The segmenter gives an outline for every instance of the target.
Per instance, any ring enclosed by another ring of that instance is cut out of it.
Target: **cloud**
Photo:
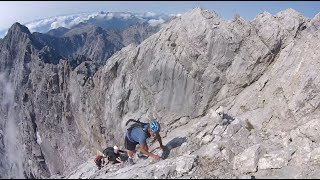
[[[77,17],[73,19],[72,20],[70,23],[63,27],[69,28],[80,23],[85,21],[89,19],[90,17],[91,16],[87,17],[86,17],[81,16]],[[61,27],[63,26],[59,26],[57,27]],[[56,26],[55,28],[57,28]],[[54,29],[53,27],[52,29]]]
[[[23,24],[28,27],[31,32],[38,32],[45,33],[52,29],[55,29],[61,27],[69,28],[82,22],[90,23],[96,25],[100,25],[104,21],[108,22],[110,20],[117,20],[124,21],[131,20],[127,22],[129,22],[132,24],[139,22],[148,22],[152,27],[165,22],[173,16],[178,16],[182,14],[173,15],[175,14],[166,15],[168,14],[159,14],[151,12],[140,13],[124,12],[96,12],[92,13],[87,13],[75,14],[60,16],[52,17],[44,19],[36,20]],[[0,37],[4,37],[8,29],[0,30]],[[99,22],[100,24],[94,24]]]
[[[108,13],[107,18],[109,20],[113,18],[114,17],[113,13]]]
[[[152,26],[156,26],[165,22],[164,20],[160,18],[161,19],[156,20],[158,19],[152,19],[148,21],[149,25]]]
[[[123,13],[125,14],[121,14],[119,15],[125,19],[128,19],[133,16],[130,14]]]
[[[25,24],[29,29],[32,32],[46,32],[52,29],[59,28],[57,27],[62,27],[69,28],[81,22],[83,22],[89,19],[90,17],[90,15],[84,14],[79,14],[75,15],[59,16],[35,21]]]
[[[4,131],[3,135],[3,139],[5,147],[5,153],[4,157],[2,157],[5,161],[4,167],[7,171],[8,178],[24,178],[23,171],[23,167],[21,159],[22,159],[22,149],[21,145],[19,141],[19,129],[18,125],[20,121],[15,109],[14,94],[14,89],[12,85],[8,80],[5,73],[0,73],[0,101],[1,99],[0,107],[6,110],[6,112],[2,112],[0,118],[0,122],[4,122],[5,125],[3,131]]]
[[[14,95],[14,91],[12,87],[11,83],[7,82],[7,80],[5,76],[5,73],[1,73],[0,76],[0,88],[2,89],[2,93],[0,94],[4,94],[3,98],[0,105],[2,106],[6,106],[10,104],[12,104],[13,99]]]
[[[50,19],[40,20],[41,21],[32,22],[26,25],[29,29],[31,32],[38,31],[38,29],[39,27],[50,26],[52,22],[54,22],[55,19],[51,18]]]
[[[180,17],[182,15],[178,13],[179,14],[171,14],[168,16],[173,16]]]
[[[6,30],[0,30],[0,38],[2,38],[8,33],[8,29],[4,29]]]
[[[46,19],[31,22],[26,24],[26,25],[32,33],[36,31],[41,32],[46,32],[52,29],[55,29],[59,27],[71,28],[73,26],[78,24],[82,22],[92,22],[95,20],[99,20],[99,21],[103,20],[107,21],[116,18],[120,20],[138,19],[142,22],[149,22],[149,24],[154,26],[164,22],[171,17],[168,15],[162,14],[158,14],[151,12],[142,13],[120,12],[96,12],[94,13],[87,13],[70,15],[54,17]]]
[[[158,14],[151,12],[147,12],[146,14],[145,12],[145,17],[154,17]]]

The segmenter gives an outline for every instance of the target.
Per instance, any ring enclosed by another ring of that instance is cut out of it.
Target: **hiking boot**
[[[145,159],[147,159],[149,157],[141,153],[139,153],[137,154],[138,158]]]
[[[129,156],[128,161],[130,165],[136,164],[133,162],[133,158],[130,158]]]

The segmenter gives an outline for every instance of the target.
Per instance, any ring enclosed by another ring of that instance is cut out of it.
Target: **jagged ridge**
[[[319,79],[317,75],[319,68],[318,58],[319,24],[317,19],[309,20],[290,9],[274,15],[266,13],[260,14],[250,23],[237,16],[231,23],[226,22],[214,13],[201,8],[197,8],[173,20],[159,31],[138,45],[129,45],[113,55],[100,70],[87,62],[72,70],[68,61],[61,61],[57,66],[44,64],[44,70],[32,72],[29,76],[41,77],[41,73],[45,74],[44,81],[33,82],[38,78],[33,78],[20,87],[27,88],[31,84],[32,89],[22,92],[20,97],[33,91],[37,94],[38,98],[26,98],[23,112],[30,112],[33,108],[36,115],[35,122],[43,143],[31,146],[32,151],[38,147],[51,174],[64,174],[76,164],[80,164],[92,156],[94,150],[116,143],[122,144],[124,128],[123,123],[129,118],[140,118],[146,120],[152,117],[160,120],[164,130],[162,134],[164,143],[171,147],[168,158],[144,169],[145,164],[149,164],[148,160],[131,167],[125,167],[118,171],[105,174],[101,171],[95,173],[93,162],[83,164],[84,168],[72,173],[72,177],[81,176],[100,178],[117,177],[136,178],[145,177],[242,178],[252,175],[259,177],[277,177],[296,178],[315,177],[317,170],[312,170],[318,162],[319,136],[317,132],[319,113]],[[47,116],[40,112],[40,107],[48,110]],[[225,107],[220,114],[215,111],[219,106]],[[61,134],[65,135],[66,139],[59,139]],[[145,172],[134,175],[141,171],[140,166]],[[158,145],[153,143],[151,149]],[[81,174],[86,170],[89,174]],[[184,158],[190,159],[187,163]],[[34,170],[29,171],[34,175]]]

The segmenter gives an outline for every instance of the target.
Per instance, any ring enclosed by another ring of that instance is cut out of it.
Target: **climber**
[[[120,163],[122,163],[123,162],[120,157],[121,153],[125,153],[125,151],[119,149],[118,146],[115,145],[114,147],[107,147],[103,152],[103,154],[107,157],[108,161],[113,162],[113,164]]]
[[[160,160],[160,156],[155,154],[151,152],[149,152],[149,148],[146,141],[149,137],[153,137],[155,139],[159,141],[160,147],[163,151],[165,150],[165,146],[163,146],[161,138],[159,134],[160,130],[160,125],[158,121],[154,120],[149,123],[142,123],[142,122],[131,119],[130,118],[126,124],[127,125],[129,121],[135,121],[136,123],[129,128],[127,130],[125,137],[125,148],[127,149],[128,157],[129,155],[128,161],[130,164],[134,164],[133,160],[133,156],[136,151],[135,152],[136,146],[138,143],[139,145],[140,152],[157,160]]]

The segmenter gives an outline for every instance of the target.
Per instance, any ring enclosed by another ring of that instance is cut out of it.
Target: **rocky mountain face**
[[[114,45],[99,43],[109,34],[99,33],[99,28],[91,31],[92,42],[98,45],[91,50],[81,46],[82,56],[65,56],[62,44],[60,49],[51,45],[69,38],[71,47],[78,46],[76,39],[78,30],[63,33],[62,39],[47,35],[30,34],[27,28],[18,24],[13,25],[1,44],[0,53],[1,117],[0,130],[0,170],[2,177],[28,177],[45,178],[49,177],[80,178],[247,178],[254,176],[258,178],[315,178],[319,176],[320,156],[320,121],[319,52],[320,18],[319,14],[310,20],[292,9],[283,10],[274,16],[266,12],[260,14],[250,23],[237,16],[228,23],[214,13],[200,8],[195,9],[174,19],[140,44],[130,44],[114,54],[101,66],[102,59],[109,57],[99,52],[99,48],[116,46],[117,42],[125,42],[120,38],[109,42]],[[161,136],[168,150],[161,152],[157,149],[158,143],[151,143],[149,148],[160,154],[163,153],[163,160],[157,162],[151,159],[136,159],[136,165],[110,165],[98,171],[93,162],[94,154],[108,145],[118,144],[123,146],[123,138],[125,131],[125,122],[130,118],[140,119],[147,122],[150,118],[157,118],[162,126]],[[122,33],[131,37],[131,30]]]
[[[62,173],[64,168],[61,164],[65,161],[69,161],[67,157],[75,159],[67,163],[73,167],[80,162],[78,158],[72,158],[80,155],[72,152],[77,150],[91,152],[90,148],[81,150],[78,146],[84,144],[80,141],[92,141],[79,138],[79,130],[75,121],[71,106],[77,96],[72,95],[68,92],[89,82],[99,66],[103,65],[112,54],[122,48],[128,43],[138,43],[152,34],[151,30],[146,26],[145,34],[142,28],[129,27],[127,31],[131,32],[132,36],[136,35],[140,38],[128,39],[119,32],[114,32],[83,23],[69,30],[61,37],[38,33],[32,33],[25,27],[16,22],[10,29],[6,37],[1,42],[0,48],[1,112],[0,130],[1,146],[1,177],[47,177],[52,173]],[[68,133],[65,137],[61,139],[61,133]],[[65,155],[61,156],[59,151],[64,151]],[[51,162],[52,166],[46,164],[46,160]],[[10,151],[17,151],[11,155]],[[129,30],[134,28],[140,31]],[[86,127],[87,123],[82,125]]]
[[[50,31],[46,34],[38,33],[32,33],[39,43],[40,42],[42,46],[47,46],[44,51],[46,53],[50,52],[55,55],[58,54],[62,56],[62,57],[74,59],[79,55],[83,55],[93,60],[100,65],[103,65],[110,56],[120,49],[132,43],[139,44],[145,39],[151,35],[158,31],[160,26],[152,27],[153,26],[139,24],[131,26],[125,29],[117,30],[110,30],[99,27],[89,24],[81,23],[70,29],[60,28]],[[58,57],[54,60],[56,65],[60,58]]]

